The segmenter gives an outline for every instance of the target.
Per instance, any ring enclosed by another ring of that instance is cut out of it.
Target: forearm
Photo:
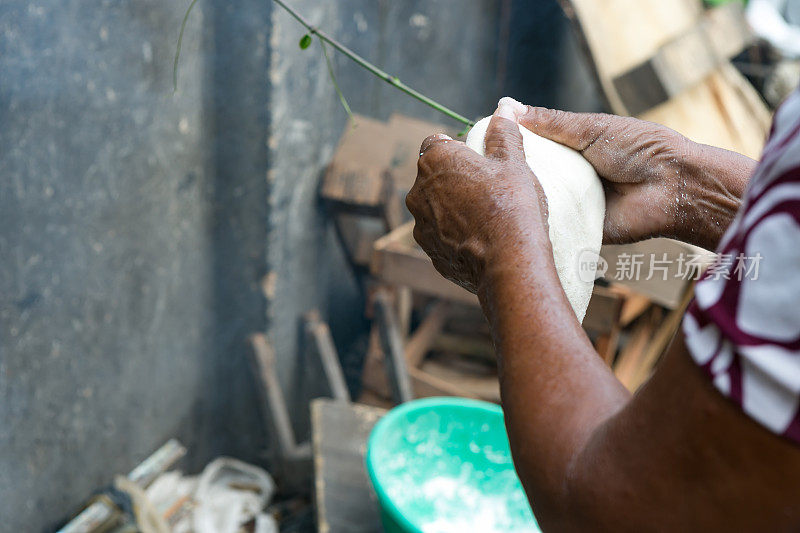
[[[683,192],[678,199],[679,208],[673,232],[675,238],[710,250],[714,250],[738,211],[748,182],[756,167],[758,162],[739,154],[719,148],[690,142],[684,159],[681,166],[681,185]]]
[[[501,394],[514,460],[521,479],[540,517],[561,515],[560,509],[565,503],[564,487],[570,465],[595,429],[623,406],[629,400],[629,394],[616,379],[591,346],[567,300],[556,274],[548,241],[522,245],[493,261],[479,292],[481,303],[491,326],[500,362]]]
[[[524,106],[504,98],[487,129],[484,156],[447,137],[431,136],[421,145],[417,179],[405,202],[416,219],[414,237],[442,275],[478,293],[498,350],[503,407],[516,468],[542,527],[560,531],[686,530],[756,529],[765,515],[781,518],[763,525],[769,529],[791,530],[799,521],[787,511],[800,497],[800,488],[792,492],[800,465],[796,447],[761,427],[722,397],[693,361],[681,341],[633,399],[594,352],[571,309],[556,274],[547,230],[545,199],[536,177],[526,163],[523,141],[518,125]],[[680,150],[687,146],[675,132],[637,120],[557,113],[550,117],[551,129],[570,130],[580,143],[563,142],[582,152],[606,182],[606,241],[629,242],[657,235],[679,236],[692,226],[703,229],[704,237],[685,239],[712,247],[734,214],[754,163],[711,148],[694,149],[696,159],[686,160]],[[677,199],[687,199],[681,233],[676,222]],[[611,121],[597,132],[597,118]]]

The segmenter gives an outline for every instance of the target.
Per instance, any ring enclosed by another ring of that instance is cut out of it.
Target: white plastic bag
[[[258,516],[273,496],[275,489],[274,482],[267,472],[260,468],[232,458],[221,457],[208,464],[200,476],[194,498],[197,503],[193,523],[195,533],[237,533],[242,525]],[[274,521],[269,525],[269,520],[261,519],[263,529],[268,533],[270,525],[275,526]]]

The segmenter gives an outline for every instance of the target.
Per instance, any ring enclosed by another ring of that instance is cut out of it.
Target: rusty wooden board
[[[373,427],[387,411],[374,407],[325,399],[315,399],[311,404],[312,437],[315,485],[314,489],[318,529],[319,533],[382,533],[377,499],[366,472],[365,460],[367,439]]]

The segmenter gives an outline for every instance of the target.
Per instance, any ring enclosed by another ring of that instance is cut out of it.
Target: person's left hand
[[[478,292],[488,269],[494,264],[519,261],[525,256],[523,249],[530,250],[533,246],[539,252],[550,245],[547,235],[547,205],[541,186],[525,160],[522,137],[516,119],[528,109],[514,100],[503,98],[490,123],[486,136],[486,157],[482,157],[462,143],[443,135],[434,135],[425,139],[421,148],[416,181],[406,199],[407,206],[415,219],[414,238],[431,258],[436,269],[445,277],[474,293]]]

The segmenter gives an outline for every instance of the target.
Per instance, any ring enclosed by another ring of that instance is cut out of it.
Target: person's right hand
[[[695,143],[668,127],[634,118],[592,113],[574,113],[529,106],[528,112],[518,121],[532,132],[575,149],[587,159],[603,180],[607,201],[604,234],[604,242],[613,244],[633,242],[656,236],[672,237],[713,249],[738,210],[745,186],[757,162],[733,152]]]

